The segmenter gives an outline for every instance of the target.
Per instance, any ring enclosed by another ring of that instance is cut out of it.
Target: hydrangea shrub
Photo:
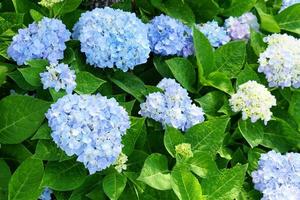
[[[243,0],[225,1],[217,0],[111,1],[95,0],[91,1],[81,0],[1,0],[0,5],[0,200],[128,200],[261,200],[300,200],[300,41],[300,2],[285,0],[247,1]]]

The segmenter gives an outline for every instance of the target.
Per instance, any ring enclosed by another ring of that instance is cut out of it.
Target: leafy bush
[[[300,4],[286,5],[293,1],[263,0],[137,0],[113,1],[112,9],[106,8],[87,12],[91,7],[98,6],[102,1],[64,0],[0,0],[0,199],[19,200],[52,199],[62,200],[101,199],[205,200],[286,199],[299,199],[300,191],[300,132],[300,94],[298,89],[300,81]]]

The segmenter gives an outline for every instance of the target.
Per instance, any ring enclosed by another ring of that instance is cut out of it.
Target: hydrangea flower
[[[51,195],[53,192],[51,189],[47,188],[45,188],[42,193],[40,197],[39,196],[39,200],[51,200],[51,198],[52,200]]]
[[[149,42],[147,38],[147,25],[143,24],[141,20],[137,18],[134,13],[125,12],[118,9],[113,9],[108,7],[102,8],[97,8],[82,14],[79,20],[75,25],[74,28],[73,38],[80,40],[81,44],[81,51],[86,55],[88,63],[96,67],[103,68],[107,67],[111,68],[114,66],[124,71],[132,69],[137,65],[147,62],[149,56],[150,50]]]
[[[237,93],[231,96],[229,102],[233,111],[236,112],[242,111],[242,119],[245,120],[250,118],[252,123],[254,123],[259,119],[263,120],[266,125],[271,118],[272,114],[271,107],[276,105],[276,100],[274,96],[270,93],[264,85],[259,84],[255,81],[249,81],[239,86]]]
[[[78,156],[77,161],[82,162],[91,174],[104,169],[115,163],[122,149],[121,138],[126,132],[130,125],[129,117],[124,108],[120,106],[114,98],[108,99],[98,94],[96,95],[86,95],[68,94],[57,101],[56,103],[52,104],[46,115],[50,127],[52,131],[51,135],[54,141],[61,149],[65,151],[68,156],[76,155]]]
[[[191,144],[187,143],[183,143],[179,144],[175,146],[175,150],[176,154],[178,154],[184,157],[185,158],[189,158],[193,157],[193,153],[192,151]]]
[[[173,79],[164,78],[157,86],[159,88],[163,90],[163,92],[157,92],[147,95],[146,101],[140,105],[141,110],[139,112],[140,115],[154,119],[154,120],[162,123],[164,127],[168,125],[184,131],[189,128],[196,124],[204,121],[204,114],[202,108],[198,107],[192,103],[192,101],[188,95],[187,90],[183,88]]]
[[[256,16],[254,15],[250,12],[248,12],[239,17],[230,17],[227,19],[225,21],[224,25],[227,31],[232,39],[233,40],[249,39],[250,35],[250,28],[251,28],[257,31],[259,30],[259,24],[258,24]]]
[[[56,4],[63,1],[64,0],[42,0],[38,3],[41,5],[48,8],[51,8]]]
[[[218,47],[223,45],[229,42],[231,39],[228,34],[224,27],[220,27],[217,22],[213,20],[205,23],[201,25],[197,25],[197,27],[208,39],[213,47]]]
[[[258,61],[259,65],[258,71],[264,73],[269,83],[269,87],[275,87],[277,86],[283,88],[292,86],[296,88],[300,88],[300,40],[286,34],[274,34],[264,38],[264,40],[268,45],[267,49],[262,53],[261,53]]]
[[[273,151],[269,152],[261,155],[260,159],[258,163],[258,169],[252,173],[253,182],[256,189],[264,194],[262,199],[269,200],[300,200],[300,153],[287,153],[286,155],[282,155]]]
[[[40,73],[41,80],[44,89],[50,88],[54,88],[57,92],[61,89],[65,89],[67,93],[72,93],[75,88],[76,88],[76,85],[75,78],[76,80],[75,71],[70,69],[67,64],[56,64],[58,65],[51,64],[50,66],[46,67],[47,71]]]
[[[193,43],[192,32],[190,28],[179,21],[168,16],[160,15],[152,19],[149,25],[148,36],[150,43],[151,50],[156,54],[163,55],[163,56],[174,55],[182,56],[186,57],[194,53],[194,48]]]
[[[128,157],[123,153],[121,152],[117,160],[114,164],[115,165],[115,169],[120,173],[124,170],[128,169],[127,168],[126,162],[128,161]]]
[[[295,4],[300,3],[300,0],[282,0],[282,5],[280,9],[280,12],[289,7]]]
[[[47,59],[51,63],[56,63],[63,58],[66,47],[65,43],[70,39],[71,33],[67,30],[65,25],[63,24],[61,20],[44,17],[42,20],[37,23],[32,23],[27,27],[29,28],[19,29],[18,34],[14,36],[12,42],[8,48],[7,52],[10,57],[17,62],[18,65],[26,64],[26,60],[27,61],[34,59]]]

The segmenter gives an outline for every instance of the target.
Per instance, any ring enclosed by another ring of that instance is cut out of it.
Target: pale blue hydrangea
[[[263,200],[299,200],[300,198],[300,153],[289,153],[282,155],[273,151],[269,152],[261,155],[260,159],[258,163],[258,169],[252,173],[253,182],[256,189],[263,193]]]
[[[192,103],[192,101],[188,95],[188,92],[177,83],[174,79],[169,79],[165,78],[156,86],[164,91],[162,92],[157,92],[147,95],[146,101],[140,105],[141,110],[139,112],[140,115],[154,119],[154,120],[162,123],[164,127],[168,125],[184,131],[196,124],[200,123],[204,121],[204,114],[202,108],[198,107]]]
[[[42,20],[37,23],[35,22],[29,25],[28,28],[19,29],[18,34],[14,36],[12,42],[8,48],[7,52],[10,57],[17,62],[18,65],[26,64],[27,61],[34,59],[47,59],[51,63],[56,63],[63,58],[66,47],[65,43],[70,39],[71,33],[67,30],[65,25],[63,24],[61,20],[44,17]]]
[[[280,9],[280,12],[289,7],[295,4],[300,3],[300,0],[282,0],[282,5]]]
[[[70,156],[74,155],[78,156],[77,161],[82,162],[91,174],[104,169],[115,163],[122,149],[121,140],[126,131],[130,126],[129,116],[125,109],[119,105],[117,101],[113,98],[109,99],[99,94],[95,95],[86,95],[68,94],[57,101],[56,103],[52,104],[46,115],[50,127],[52,131],[51,135],[55,143]]]
[[[75,80],[76,78],[75,71],[70,69],[68,65],[64,64],[60,63],[62,64],[52,64],[49,66],[45,68],[48,69],[44,72],[40,73],[41,80],[44,89],[50,88],[54,88],[57,92],[61,89],[66,90],[67,93],[71,94],[76,87],[76,83]]]
[[[230,17],[227,19],[225,21],[224,25],[232,40],[238,40],[245,39],[249,39],[250,35],[250,30],[251,28],[258,32],[259,28],[259,25],[257,19],[257,17],[250,12],[248,12],[239,17]]]
[[[264,38],[264,41],[269,45],[264,52],[260,54],[259,61],[258,59],[259,65],[258,72],[264,73],[268,82],[270,87],[279,87],[283,88],[288,87],[300,88],[300,40],[292,36],[285,34],[274,34]]]
[[[51,198],[52,200],[51,195],[53,192],[51,189],[47,188],[45,188],[42,193],[40,197],[39,196],[39,200],[51,200]]]
[[[148,36],[150,43],[151,50],[156,54],[163,55],[163,56],[174,55],[182,56],[186,57],[194,53],[194,48],[193,43],[192,32],[190,28],[182,23],[178,20],[164,15],[160,15],[152,19],[149,25]]]
[[[73,38],[81,41],[81,51],[87,56],[87,63],[100,68],[111,68],[115,66],[124,71],[131,69],[140,64],[146,63],[149,56],[150,50],[149,42],[147,38],[147,25],[143,24],[141,20],[137,18],[134,13],[125,12],[118,9],[114,9],[108,7],[104,8],[97,8],[82,14],[79,20],[75,25],[74,28]]]
[[[218,47],[223,45],[229,42],[231,39],[228,34],[224,27],[220,27],[217,22],[213,20],[200,25],[197,25],[197,28],[206,36],[213,47]]]

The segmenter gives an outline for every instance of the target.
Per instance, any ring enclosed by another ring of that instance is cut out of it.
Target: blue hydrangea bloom
[[[273,151],[269,152],[261,155],[261,157],[258,163],[258,169],[252,173],[253,182],[257,190],[263,193],[264,197],[263,199],[270,200],[278,199],[278,200],[282,197],[286,197],[287,191],[293,191],[293,194],[300,194],[300,153],[289,153],[282,155]],[[300,196],[295,196],[298,198],[291,198],[294,196],[291,194],[286,198],[281,198],[287,200],[299,200]]]
[[[65,25],[63,24],[61,20],[44,17],[42,20],[37,23],[32,23],[27,27],[29,28],[19,29],[18,34],[14,36],[12,42],[8,48],[7,52],[10,57],[17,62],[18,65],[26,64],[26,60],[27,61],[34,59],[47,59],[51,63],[56,63],[63,58],[66,47],[65,42],[70,39],[71,33],[67,30]]]
[[[88,63],[96,67],[103,68],[107,67],[111,68],[114,66],[124,71],[132,69],[137,65],[147,62],[149,56],[150,50],[149,42],[147,38],[147,25],[143,24],[141,20],[137,18],[134,13],[125,12],[118,9],[114,9],[108,7],[104,8],[97,8],[82,14],[79,20],[75,25],[73,29],[73,38],[81,41],[81,51],[86,55]]]
[[[249,39],[250,35],[250,30],[251,28],[258,32],[259,28],[259,24],[258,24],[256,16],[251,13],[252,12],[248,12],[239,17],[230,17],[227,19],[225,21],[224,25],[232,40],[238,40],[245,39]]]
[[[45,188],[42,193],[40,197],[39,196],[39,200],[51,200],[51,198],[52,200],[51,195],[53,192],[51,189],[47,188]]]
[[[91,174],[104,169],[115,163],[122,149],[121,140],[126,131],[130,126],[130,123],[128,114],[123,107],[120,106],[114,98],[108,99],[99,94],[95,95],[86,95],[68,94],[57,101],[56,103],[52,104],[46,115],[50,127],[52,131],[51,135],[55,143],[70,156],[74,155],[78,156],[77,161],[82,162]]]
[[[285,9],[295,4],[300,3],[300,0],[282,0],[282,5],[280,11],[280,12]]]
[[[154,120],[162,123],[164,127],[168,125],[184,131],[196,124],[204,121],[204,114],[202,108],[198,107],[192,103],[192,101],[188,95],[188,92],[177,83],[174,79],[169,79],[165,78],[156,86],[164,91],[162,92],[157,92],[149,94],[146,98],[146,102],[142,103],[140,106],[141,110],[139,112],[140,115],[154,119]]]
[[[197,25],[197,27],[208,39],[213,47],[218,47],[223,45],[229,42],[231,39],[228,34],[224,27],[220,27],[216,21],[210,21],[200,25]]]
[[[76,88],[76,84],[75,80],[76,78],[75,71],[70,69],[68,65],[64,64],[56,64],[58,65],[51,64],[51,65],[47,67],[47,71],[40,73],[41,80],[44,89],[50,88],[54,88],[57,92],[61,89],[65,89],[67,93],[72,93],[75,88]]]
[[[190,28],[179,21],[168,16],[160,15],[152,19],[149,25],[148,36],[150,43],[151,50],[156,54],[163,55],[163,56],[174,55],[182,56],[186,57],[194,53],[194,48],[193,43],[192,32]]]

